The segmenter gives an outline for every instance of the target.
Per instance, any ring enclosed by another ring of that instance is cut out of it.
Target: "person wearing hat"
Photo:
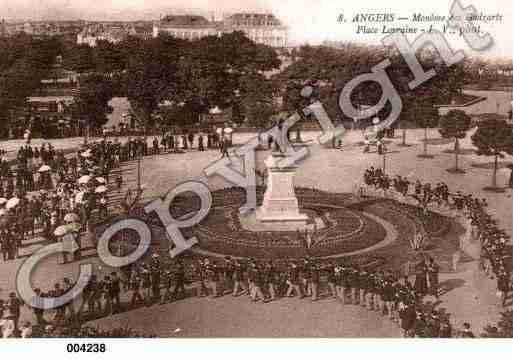
[[[420,308],[416,308],[415,313],[414,335],[415,338],[426,338],[428,337],[427,332],[427,328],[426,317],[425,315]]]
[[[33,332],[31,323],[27,321],[27,322],[24,323],[20,329],[20,332],[21,338],[28,338],[32,337],[32,332]]]
[[[328,285],[331,297],[335,299],[337,298],[336,284],[334,268],[335,268],[334,263],[331,262],[326,265],[322,267],[322,271],[326,274],[326,278]]]
[[[291,261],[290,266],[288,273],[288,282],[287,280],[288,288],[286,294],[287,297],[293,297],[295,292],[297,296],[301,299],[305,297],[304,296],[301,290],[300,285],[300,280],[299,269],[296,263],[292,262]]]
[[[248,292],[248,289],[245,283],[245,275],[244,275],[246,270],[245,266],[239,261],[237,260],[234,265],[234,282],[232,294],[235,297],[239,295],[244,294]],[[241,290],[240,294],[239,294],[239,290]]]
[[[375,288],[376,280],[375,275],[373,272],[369,272],[367,276],[366,291],[366,305],[369,310],[374,310],[376,303],[376,286]]]
[[[251,298],[254,299],[256,294],[255,293],[255,284],[257,280],[257,272],[256,268],[255,261],[252,257],[248,263],[247,270],[248,289],[248,293]]]
[[[224,257],[223,280],[223,291],[228,291],[229,293],[233,293],[233,287],[234,273],[235,267],[232,258],[229,256],[225,256],[227,257]]]
[[[5,305],[12,316],[12,320],[14,321],[15,329],[16,333],[17,332],[19,319],[20,318],[21,306],[23,306],[23,302],[17,297],[15,292],[10,292],[9,297],[10,298],[6,301]]]
[[[102,289],[101,290],[101,296],[104,300],[105,301],[104,312],[108,315],[112,314],[113,310],[113,307],[112,298],[109,291],[112,285],[111,279],[110,275],[105,275],[101,281],[100,284]]]
[[[319,268],[316,263],[310,263],[309,268],[308,266],[309,274],[309,285],[312,298],[312,301],[317,301],[318,299],[318,291],[320,280],[320,272]]]
[[[312,295],[311,290],[311,284],[310,277],[311,271],[310,269],[311,265],[310,261],[306,258],[304,258],[301,264],[298,266],[300,275],[300,287],[305,296],[310,296]]]
[[[386,275],[383,279],[383,282],[382,297],[386,311],[390,319],[392,320],[394,316],[393,303],[395,295],[394,288],[394,281],[390,275]]]
[[[142,279],[138,272],[135,270],[131,272],[131,276],[129,282],[129,286],[132,291],[131,301],[130,302],[130,307],[133,308],[138,305],[145,302],[141,293],[141,291]]]
[[[65,320],[65,305],[61,305],[61,306],[55,308],[55,315],[53,321],[57,324],[63,324]],[[55,283],[53,290],[51,292],[51,297],[56,298],[58,298],[64,295],[64,290],[61,286],[60,283]]]
[[[38,306],[33,305],[32,308],[33,313],[36,319],[36,321],[37,325],[41,326],[45,323],[44,316],[44,309],[40,308],[36,307]],[[35,288],[34,291],[36,295],[33,301],[39,301],[43,296],[43,294],[40,288]],[[37,303],[32,303],[35,304],[39,304]]]
[[[185,267],[183,262],[180,258],[176,264],[174,270],[174,276],[175,286],[172,295],[173,300],[178,300],[180,296],[180,298],[185,298],[186,296],[185,281],[186,272],[185,274]]]
[[[262,300],[263,302],[267,302],[267,300],[263,293],[262,289],[264,285],[265,281],[265,275],[264,271],[260,268],[256,262],[251,263],[251,269],[254,271],[253,290],[252,300],[255,302],[259,300]]]
[[[399,306],[398,311],[399,311],[400,323],[401,328],[403,331],[403,337],[405,338],[412,337],[414,330],[416,318],[416,314],[414,302],[402,301]]]
[[[356,266],[351,269],[349,279],[350,277],[351,289],[351,300],[352,304],[357,305],[361,304],[360,303],[360,288],[361,286],[359,269]]]
[[[335,288],[337,297],[344,305],[344,292],[342,284],[343,284],[342,271],[342,267],[340,264],[336,264],[333,269],[335,282]]]
[[[65,315],[67,310],[68,313],[69,311],[69,318],[72,320],[76,319],[75,318],[75,309],[74,307],[75,303],[75,299],[73,299],[66,303],[63,308],[64,314]],[[65,294],[70,291],[72,290],[72,288],[76,285],[68,278],[64,278],[63,281],[63,294]]]
[[[6,310],[5,310],[2,318],[0,321],[0,327],[2,331],[2,337],[5,338],[10,338],[15,336],[16,331],[16,327],[13,314],[8,309]]]
[[[193,266],[194,274],[197,281],[197,286],[196,288],[198,297],[203,297],[207,295],[208,295],[208,286],[206,280],[205,267],[203,262],[202,262],[200,258]]]
[[[173,285],[175,275],[174,275],[173,271],[169,268],[165,270],[164,270],[162,274],[164,284],[165,292],[162,296],[160,303],[162,305],[164,304],[172,301],[172,291],[171,289]]]
[[[450,314],[446,313],[440,324],[439,337],[442,338],[452,338],[452,326],[450,322]]]
[[[206,260],[205,261],[205,267],[206,275],[210,288],[212,292],[212,297],[216,298],[220,296],[219,291],[219,271],[215,263],[210,264],[210,261]]]
[[[510,289],[510,276],[503,265],[502,264],[497,272],[497,287],[503,307],[505,307],[508,296],[508,293]]]
[[[429,316],[428,316],[426,321],[427,323],[427,336],[430,338],[438,338],[440,334],[441,323],[440,318],[437,311],[433,310]]]
[[[360,305],[364,307],[370,307],[370,280],[369,273],[363,269],[359,271],[360,285]]]
[[[439,297],[439,266],[432,257],[428,257],[427,270],[427,276],[429,284],[429,292],[437,298]]]
[[[270,297],[269,300],[272,301],[276,300],[277,288],[276,289],[277,276],[276,269],[272,260],[269,260],[265,265],[263,272],[264,272],[264,287],[267,291],[268,292]]]
[[[348,296],[349,296],[350,304],[357,304],[355,299],[356,295],[356,289],[357,279],[354,275],[354,269],[348,265],[347,267],[343,268],[342,273],[342,283],[344,291],[344,298],[343,303],[345,304]]]
[[[100,217],[101,218],[106,219],[108,216],[108,210],[107,199],[105,195],[101,195],[99,200],[98,209],[98,213]]]
[[[160,294],[161,286],[161,275],[162,271],[159,256],[157,253],[153,253],[150,265],[151,279],[152,293],[153,301],[157,302],[160,301],[161,293]]]
[[[0,231],[0,249],[2,253],[2,258],[4,262],[8,261],[9,259],[9,243],[8,232],[7,228],[2,228]]]
[[[382,298],[383,296],[383,288],[384,284],[383,277],[383,272],[378,272],[380,273],[375,273],[374,278],[374,310],[379,312],[383,312],[384,310],[384,306],[385,306]]]
[[[89,285],[88,296],[88,311],[90,315],[94,317],[96,315],[102,312],[102,307],[101,300],[103,288],[102,289],[102,284],[98,279],[96,275],[92,275],[90,280],[88,284]]]
[[[461,337],[464,338],[475,338],[475,336],[473,332],[471,331],[471,327],[469,323],[467,322],[466,321],[463,325],[463,330],[461,334]]]
[[[139,275],[141,279],[141,281],[142,293],[145,304],[147,305],[151,303],[153,298],[152,287],[153,283],[152,282],[152,274],[148,268],[143,264],[141,264],[140,267]]]

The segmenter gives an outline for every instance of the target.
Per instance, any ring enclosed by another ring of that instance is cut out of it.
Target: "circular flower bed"
[[[239,208],[246,202],[244,189],[233,187],[212,192],[213,203],[208,215],[199,225],[181,230],[186,237],[194,236],[199,240],[198,249],[212,253],[242,257],[269,258],[296,258],[308,256],[321,257],[353,253],[373,246],[384,240],[387,234],[385,228],[365,213],[376,216],[392,224],[399,234],[398,241],[408,241],[421,223],[430,235],[450,226],[444,217],[433,213],[426,218],[420,218],[418,209],[392,200],[378,199],[367,201],[359,201],[351,194],[326,192],[315,189],[296,188],[296,193],[302,211],[308,214],[312,222],[317,222],[317,229],[311,232],[311,241],[309,246],[305,233],[294,231],[251,231],[241,225],[239,217]],[[187,194],[176,197],[169,209],[175,219],[198,210],[201,202],[197,196]],[[261,203],[266,188],[257,188],[257,202]],[[151,215],[146,219],[155,225],[162,226],[156,215]]]

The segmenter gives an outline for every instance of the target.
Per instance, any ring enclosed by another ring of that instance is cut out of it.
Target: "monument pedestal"
[[[258,221],[265,222],[299,222],[298,224],[304,225],[308,219],[307,215],[300,213],[299,208],[298,201],[295,195],[293,179],[297,168],[295,166],[279,167],[278,162],[286,157],[286,155],[274,153],[265,161],[268,171],[267,189],[264,195],[262,206],[256,210],[256,216]]]

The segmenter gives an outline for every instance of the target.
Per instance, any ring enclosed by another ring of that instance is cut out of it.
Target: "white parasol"
[[[231,134],[233,131],[233,129],[228,127],[229,128],[225,128],[224,131],[226,134]]]
[[[87,150],[83,152],[82,152],[81,156],[85,158],[91,157],[92,154],[90,149]]]
[[[92,176],[87,175],[83,175],[85,176],[80,177],[78,181],[79,184],[86,184],[90,181],[91,177]]]
[[[9,209],[16,207],[19,204],[20,200],[18,197],[14,197],[10,199],[9,199],[6,204],[6,208]]]
[[[51,170],[51,167],[47,165],[44,165],[40,167],[38,171],[39,172],[46,172]]]
[[[103,193],[107,191],[107,187],[103,185],[102,186],[98,186],[95,190],[95,193]]]
[[[105,178],[101,177],[97,177],[95,178],[98,183],[102,183],[102,184],[106,183],[106,182]]]

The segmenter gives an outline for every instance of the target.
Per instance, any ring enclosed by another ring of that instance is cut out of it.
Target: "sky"
[[[351,21],[357,13],[392,13],[400,17],[411,17],[415,13],[426,15],[448,15],[453,0],[430,0],[426,1],[404,0],[231,0],[55,0],[0,0],[0,16],[9,21],[16,20],[59,20],[74,19],[97,20],[157,20],[162,15],[173,13],[181,14],[188,13],[200,13],[207,16],[214,12],[219,17],[224,13],[243,11],[272,12],[289,27],[291,43],[296,44],[308,43],[317,44],[325,40],[338,41],[356,41],[378,45],[383,37],[382,24],[375,24],[381,32],[377,34],[355,34],[358,24]],[[460,0],[463,6],[474,5],[478,11],[488,15],[502,14],[502,22],[481,23],[483,32],[489,32],[495,43],[488,51],[478,54],[484,57],[498,57],[513,58],[513,8],[510,0]],[[460,36],[448,36],[449,43],[456,49],[462,49],[471,55],[477,54],[469,50]],[[385,25],[392,27],[415,24],[408,21],[402,21]],[[337,17],[342,13],[347,20],[347,23],[337,23]],[[439,28],[443,27],[443,22],[433,23]],[[412,40],[416,35],[408,35]]]

